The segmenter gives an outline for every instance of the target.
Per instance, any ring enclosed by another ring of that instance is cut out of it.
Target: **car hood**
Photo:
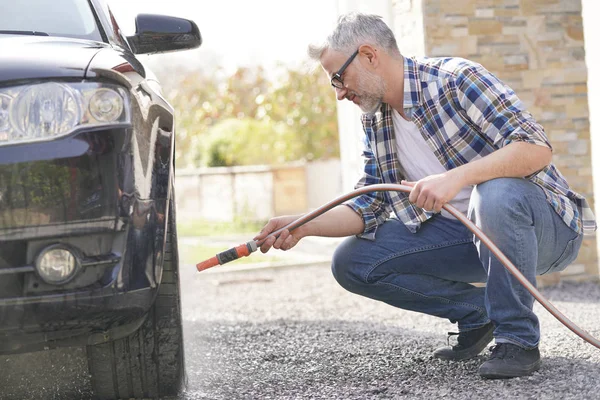
[[[61,78],[83,78],[90,61],[99,50],[110,45],[93,41],[54,37],[48,37],[13,35],[0,35],[0,82],[34,79]]]

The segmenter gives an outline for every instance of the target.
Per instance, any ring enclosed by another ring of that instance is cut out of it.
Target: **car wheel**
[[[169,217],[162,279],[156,300],[149,312],[145,321],[139,329],[128,337],[99,345],[87,346],[88,364],[94,397],[100,399],[158,398],[164,396],[176,395],[183,389],[185,382],[185,374],[181,308],[175,212],[174,197],[169,205]],[[173,186],[171,192],[174,194]]]

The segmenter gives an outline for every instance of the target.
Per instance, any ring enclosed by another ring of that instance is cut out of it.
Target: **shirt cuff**
[[[545,135],[534,129],[532,131],[528,131],[524,129],[520,128],[512,132],[508,137],[504,139],[503,145],[505,146],[513,142],[523,142],[533,144],[544,147],[548,148],[551,150],[553,150],[551,145]]]
[[[374,213],[367,208],[361,207],[356,204],[352,202],[348,202],[343,204],[349,207],[358,214],[363,220],[365,227],[362,233],[356,235],[356,237],[363,239],[371,240],[371,241],[375,240],[375,234],[378,226],[377,219]]]

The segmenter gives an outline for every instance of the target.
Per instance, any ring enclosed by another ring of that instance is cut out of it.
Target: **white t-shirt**
[[[415,182],[430,175],[440,174],[446,172],[446,170],[439,161],[422,136],[417,126],[411,121],[407,121],[394,109],[392,115],[396,141],[397,153],[406,180]],[[465,214],[467,213],[468,207],[473,186],[469,185],[461,190],[454,199],[448,202],[459,211]],[[449,218],[454,218],[451,214],[442,209],[442,215]]]

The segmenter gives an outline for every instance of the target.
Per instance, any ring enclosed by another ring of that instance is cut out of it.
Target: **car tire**
[[[176,395],[184,388],[186,379],[185,370],[178,261],[177,240],[174,195],[170,203],[162,278],[157,297],[141,327],[128,337],[97,345],[87,346],[88,365],[94,398],[103,399],[156,398]]]

